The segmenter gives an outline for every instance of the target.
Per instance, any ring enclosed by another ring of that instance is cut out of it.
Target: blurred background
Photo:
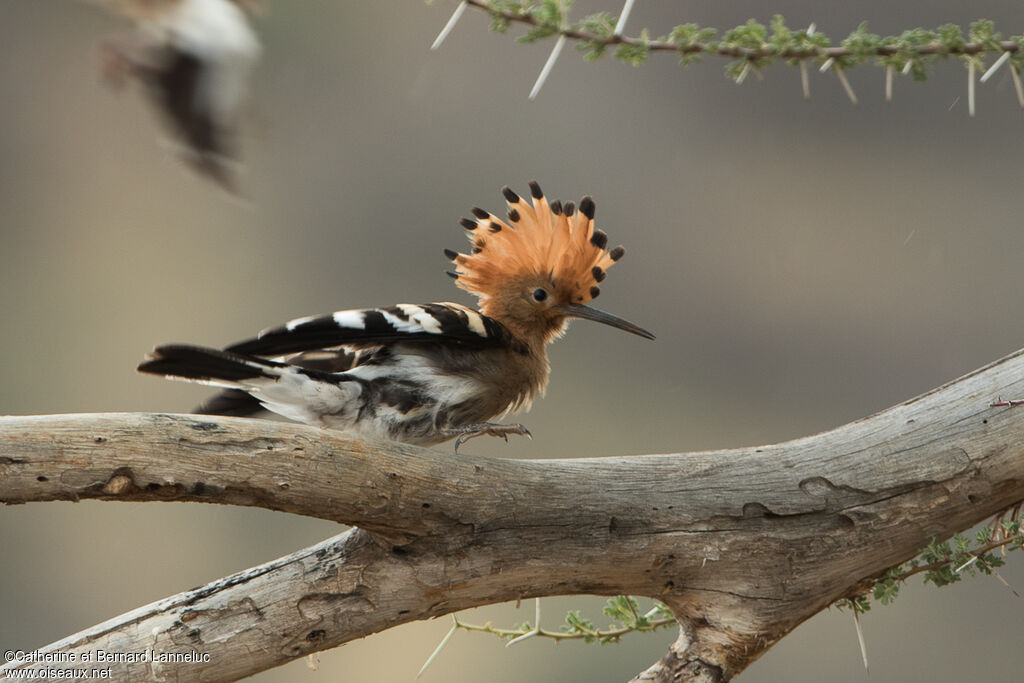
[[[524,418],[535,439],[475,440],[463,456],[538,458],[673,452],[769,443],[818,432],[884,409],[1009,353],[1024,344],[1019,284],[1022,248],[1020,174],[1021,112],[1006,68],[978,90],[978,116],[968,118],[966,70],[960,61],[941,62],[924,85],[897,78],[894,103],[884,103],[882,70],[864,67],[848,73],[861,105],[851,106],[834,75],[811,69],[812,100],[802,100],[798,70],[779,65],[739,87],[725,78],[719,58],[682,70],[671,55],[655,55],[639,70],[608,59],[591,65],[567,48],[536,102],[525,98],[553,44],[522,46],[487,31],[488,18],[470,10],[439,52],[427,50],[455,2],[275,2],[255,26],[264,43],[243,140],[243,203],[189,173],[159,142],[166,135],[139,91],[112,93],[97,79],[96,44],[124,25],[84,2],[0,1],[0,414],[112,411],[188,411],[208,394],[203,388],[136,375],[133,367],[158,342],[227,344],[299,315],[400,302],[472,301],[446,278],[442,248],[466,245],[458,220],[473,206],[504,210],[499,188],[538,179],[550,198],[595,197],[598,225],[629,252],[606,281],[598,305],[656,332],[655,343],[582,321],[550,349],[554,369],[549,392]],[[127,610],[293,551],[341,531],[331,523],[257,510],[187,504],[83,503],[32,504],[0,509],[0,649],[33,649]],[[993,577],[939,590],[912,580],[894,606],[874,609],[862,619],[874,680],[1020,680],[1021,602]],[[660,35],[684,21],[725,28],[781,12],[794,28],[812,23],[836,39],[866,20],[878,34],[987,17],[1005,34],[1023,33],[1021,7],[1005,2],[690,2],[638,1],[627,32]],[[509,649],[489,635],[458,633],[422,681],[623,681],[661,656],[675,631],[604,646],[528,641]],[[311,680],[410,681],[451,624],[445,619],[405,626],[321,654],[315,674],[303,660],[255,677],[263,683]],[[831,609],[798,628],[743,674],[750,681],[865,681],[852,616]],[[553,629],[572,608],[603,624],[600,597],[546,599],[544,625]],[[505,626],[533,619],[533,605],[477,609],[463,620]],[[573,16],[604,9],[618,13],[621,1],[578,0]],[[1003,578],[1024,590],[1024,559],[1011,556]]]

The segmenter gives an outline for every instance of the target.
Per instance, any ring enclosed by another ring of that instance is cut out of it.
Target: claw
[[[508,425],[487,423],[480,423],[451,428],[445,432],[452,436],[458,435],[453,448],[457,455],[460,447],[468,440],[482,435],[501,436],[507,443],[509,434],[525,435],[532,440],[532,434],[521,424]]]

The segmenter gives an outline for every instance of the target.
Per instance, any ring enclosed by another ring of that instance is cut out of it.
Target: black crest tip
[[[510,208],[507,214],[509,219],[514,223],[520,221],[520,213],[514,208]]]
[[[453,261],[458,257],[459,253],[447,248],[443,250],[444,255],[449,259]]]
[[[592,286],[590,289],[590,295],[592,299],[597,298],[600,294],[600,288],[596,286]]]
[[[450,271],[445,271],[446,275],[447,275],[453,279],[457,280],[459,276],[454,272]]]
[[[505,198],[507,202],[513,204],[518,203],[520,199],[519,195],[507,186],[501,187],[501,191]]]
[[[626,251],[624,247],[620,245],[616,247],[609,252],[609,257],[614,261],[620,260]]]
[[[607,234],[600,230],[595,230],[590,240],[592,245],[593,245],[600,249],[604,249],[606,247],[608,240]],[[583,207],[581,203],[581,212],[583,212]]]
[[[582,198],[579,205],[580,211],[589,219],[593,220],[596,208],[593,199],[589,195]]]
[[[480,219],[484,219],[488,218],[490,214],[486,211],[478,207],[474,207],[472,210],[473,215]]]
[[[575,203],[571,201],[567,201],[564,206],[564,212],[565,216],[570,217],[574,215],[576,211],[576,207]]]
[[[594,266],[592,270],[592,274],[595,280],[599,283],[603,281],[606,277],[606,273],[598,266]]]
[[[530,181],[529,185],[531,192],[532,197],[535,199],[540,199],[544,196],[542,191],[539,185],[536,181]]]
[[[561,202],[559,200],[551,201],[550,208],[551,212],[556,215],[561,215],[563,210]]]
[[[473,231],[478,227],[476,222],[470,219],[466,218],[462,218],[460,221],[460,225],[467,230]]]
[[[491,221],[488,227],[492,233],[496,233],[500,231],[503,227],[497,222]]]

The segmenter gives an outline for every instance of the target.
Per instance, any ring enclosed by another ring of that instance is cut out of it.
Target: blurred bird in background
[[[106,40],[100,47],[101,71],[104,81],[119,89],[131,78],[139,81],[175,136],[182,142],[181,155],[194,169],[233,193],[237,191],[231,167],[237,158],[237,141],[240,112],[245,102],[251,73],[260,56],[261,46],[246,16],[262,8],[258,2],[239,0],[91,0],[135,22],[137,28],[130,34]]]
[[[455,451],[465,440],[482,435],[530,434],[522,425],[496,424],[489,420],[526,407],[546,388],[550,371],[546,345],[563,334],[571,317],[597,321],[649,339],[655,335],[629,322],[585,305],[599,294],[607,269],[625,254],[623,246],[607,249],[607,234],[594,228],[595,204],[589,196],[578,203],[548,202],[537,183],[529,183],[533,202],[527,202],[508,187],[502,189],[507,203],[507,222],[480,208],[473,209],[474,219],[461,219],[473,245],[471,253],[444,252],[455,264],[455,284],[479,298],[480,311],[452,302],[339,311],[327,316],[300,318],[222,350],[186,345],[159,345],[138,368],[140,372],[228,388],[196,411],[207,414],[250,415],[264,408],[291,419],[357,435],[430,445],[456,438]]]

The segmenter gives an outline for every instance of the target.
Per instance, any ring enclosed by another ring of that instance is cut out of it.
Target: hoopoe
[[[472,241],[472,253],[444,252],[455,264],[455,284],[478,297],[480,311],[452,302],[340,311],[325,316],[299,318],[222,350],[184,345],[158,346],[138,368],[141,372],[229,388],[196,411],[208,414],[249,415],[262,407],[294,420],[368,437],[431,445],[456,437],[455,452],[466,439],[485,434],[507,438],[509,434],[530,434],[522,425],[496,424],[489,420],[528,405],[546,389],[550,368],[545,346],[563,333],[570,318],[595,320],[652,340],[655,335],[629,322],[585,305],[596,296],[607,269],[624,255],[624,247],[607,248],[607,234],[594,228],[595,203],[588,195],[578,204],[547,201],[537,183],[531,182],[532,205],[507,187],[502,190],[508,205],[507,222],[482,209],[473,209],[474,219],[461,219]]]
[[[128,36],[105,41],[101,47],[101,68],[105,81],[119,88],[131,76],[141,82],[175,134],[184,142],[183,157],[197,170],[231,191],[235,190],[229,163],[236,158],[236,136],[241,107],[244,103],[251,73],[261,53],[260,43],[249,24],[246,13],[259,7],[253,0],[96,0],[113,11],[134,20],[138,29]]]

